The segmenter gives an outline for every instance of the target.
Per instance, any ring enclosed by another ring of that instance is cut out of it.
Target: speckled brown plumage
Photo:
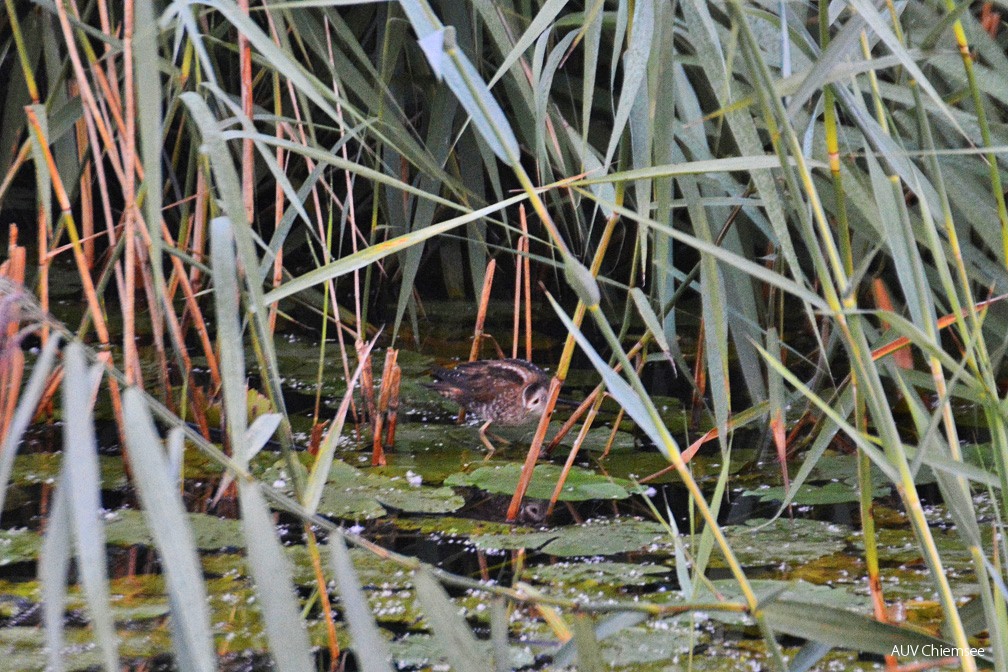
[[[528,361],[520,359],[502,359],[470,362],[461,364],[451,369],[435,368],[432,372],[435,381],[427,386],[463,407],[467,412],[485,421],[480,431],[481,439],[492,455],[494,448],[486,436],[486,430],[492,422],[504,425],[519,425],[538,419],[544,411],[547,398],[549,376],[541,369]]]

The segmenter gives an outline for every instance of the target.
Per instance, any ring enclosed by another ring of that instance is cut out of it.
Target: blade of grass
[[[475,638],[467,623],[461,616],[458,608],[450,599],[444,589],[426,567],[422,567],[414,573],[414,583],[418,599],[430,624],[437,646],[448,660],[453,670],[461,672],[486,672],[485,655],[480,651]]]
[[[837,647],[852,648],[862,651],[882,655],[891,655],[895,648],[909,648],[913,650],[939,651],[950,648],[949,642],[907,627],[899,627],[882,623],[848,610],[831,606],[791,600],[776,599],[762,606],[768,620],[776,630],[793,636],[800,637]]]
[[[343,618],[351,633],[353,647],[360,669],[366,672],[388,672],[392,670],[392,658],[387,641],[380,633],[369,603],[363,591],[353,566],[350,554],[341,536],[334,534],[329,544],[333,574],[336,580],[343,607]]]
[[[37,576],[41,587],[42,617],[48,669],[57,672],[64,670],[64,613],[66,602],[68,576],[72,554],[73,533],[69,509],[69,487],[64,487],[65,479],[61,478],[53,498],[52,508],[48,520],[39,559]]]
[[[96,440],[93,423],[93,404],[95,384],[95,371],[101,371],[100,365],[89,371],[82,346],[77,343],[69,343],[64,351],[63,412],[64,416],[63,435],[64,455],[62,485],[70,490],[67,498],[76,550],[77,566],[86,597],[95,638],[102,655],[102,662],[107,672],[119,672],[118,644],[110,602],[105,545],[105,532],[101,513],[100,480]]]
[[[241,508],[241,524],[246,544],[248,565],[255,583],[256,594],[261,604],[261,611],[274,662],[280,672],[310,672],[315,669],[312,659],[309,638],[295,596],[289,563],[276,536],[277,532],[259,483],[242,478],[239,482],[239,497]]]
[[[218,217],[211,221],[210,229],[211,257],[214,274],[214,296],[215,316],[224,402],[224,410],[231,447],[238,462],[247,468],[250,458],[247,447],[242,440],[247,432],[247,398],[245,372],[245,361],[241,323],[239,317],[240,299],[232,222],[224,217]]]
[[[147,523],[160,554],[172,611],[171,619],[177,663],[182,669],[207,672],[216,669],[216,657],[202,569],[182,502],[164,450],[156,432],[146,404],[136,389],[129,388],[123,394],[124,413],[128,421],[125,432],[130,451],[134,476]]]

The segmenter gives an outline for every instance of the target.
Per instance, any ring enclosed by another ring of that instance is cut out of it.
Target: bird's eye
[[[546,400],[546,395],[544,390],[540,389],[533,390],[527,390],[524,402],[527,409],[538,409],[542,407]]]

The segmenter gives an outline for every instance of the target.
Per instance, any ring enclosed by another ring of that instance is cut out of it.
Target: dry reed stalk
[[[117,32],[116,28],[112,25],[109,15],[107,2],[103,0],[97,3],[97,7],[100,25],[102,32],[109,37],[114,36]],[[118,81],[115,65],[114,53],[111,44],[105,40],[104,47],[104,58],[102,59],[106,64],[108,71],[106,75],[109,81]],[[75,18],[80,22],[80,15],[74,3],[70,6],[74,10]],[[117,105],[119,102],[117,98],[112,98]]]
[[[474,331],[473,344],[472,344],[468,361],[474,361],[478,358],[482,343],[482,341],[485,336],[484,329],[486,314],[491,293],[493,280],[496,266],[496,259],[491,259],[487,265],[478,310]]]
[[[340,651],[335,624],[335,620],[328,592],[328,581],[322,568],[321,559],[316,536],[311,524],[305,522],[304,527],[306,534],[308,553],[312,563],[313,572],[316,584],[316,592],[318,596],[326,625],[327,640],[330,656],[330,672],[335,672],[340,658]]]
[[[522,239],[519,239],[516,254],[516,268],[514,297],[513,316],[513,331],[511,357],[518,358],[518,347],[520,327],[521,307],[522,304],[521,297],[522,275],[523,267],[521,256]]]
[[[518,358],[518,348],[522,299],[523,273],[525,266],[523,262],[523,251],[527,243],[527,224],[524,207],[520,205],[520,219],[522,224],[523,234],[518,240],[515,259],[516,267],[515,277],[513,321],[512,358]],[[530,355],[525,358],[530,361]],[[526,296],[526,305],[528,300]]]
[[[563,487],[582,444],[591,428],[605,398],[604,384],[599,384],[593,391],[578,407],[567,422],[563,425],[547,448],[547,454],[552,451],[587,409],[588,414],[575,440],[551,497],[546,516],[551,515],[553,511],[560,492]],[[607,456],[620,425],[624,412],[621,408],[601,457]],[[631,357],[643,347],[643,341],[638,341],[629,355]],[[617,373],[622,368],[618,363],[614,368]]]
[[[477,548],[477,561],[481,580],[486,582],[490,581],[489,567],[486,556],[486,552],[484,550]]]
[[[87,147],[87,135],[86,122],[82,119],[78,119],[74,125],[78,159],[82,167],[79,182],[79,199],[81,210],[81,224],[85,258],[89,269],[93,269],[95,260],[94,235],[94,204],[92,191],[92,167],[90,161],[86,161],[88,152]],[[69,93],[71,97],[78,97],[78,88],[75,82],[69,82]]]
[[[274,289],[278,287],[282,284],[283,274],[283,250],[282,247],[278,249],[272,265],[272,282]],[[279,302],[275,302],[270,307],[268,317],[269,330],[271,334],[275,334],[276,319],[277,321]]]
[[[558,446],[560,442],[570,431],[586,412],[597,406],[600,407],[605,398],[605,386],[601,382],[592,392],[587,395],[564,423],[547,446],[544,451],[548,456]]]
[[[48,227],[45,213],[40,203],[36,221],[38,249],[38,300],[42,311],[49,313],[49,274],[51,259],[48,251],[49,243]],[[43,343],[47,343],[50,332],[50,325],[45,320],[42,325],[41,338]]]
[[[190,403],[190,408],[194,419],[199,429],[200,434],[208,441],[210,440],[210,432],[209,423],[206,415],[206,411],[208,404],[206,395],[202,388],[189,385]]]
[[[474,330],[473,342],[470,351],[468,362],[476,361],[480,353],[482,342],[485,336],[484,329],[486,314],[491,293],[496,264],[496,260],[491,258],[486,268]],[[464,407],[458,412],[457,422],[461,424],[465,421],[466,413]]]
[[[181,260],[175,255],[168,255],[173,267],[173,282],[182,289],[185,305],[182,321],[189,316],[198,334],[211,377],[212,386],[216,389],[221,386],[221,376],[213,345],[200,307],[190,280],[186,273]],[[169,322],[176,341],[180,346],[177,353],[182,358],[186,377],[191,371],[191,361],[185,347],[180,347],[184,342],[185,328],[173,312],[169,312]],[[163,219],[161,225],[163,238],[170,247],[176,246]]]
[[[94,157],[101,154],[98,148],[104,148],[106,159],[122,183],[123,172],[119,164],[118,149],[108,129],[109,125],[95,98],[83,67],[67,14],[67,6],[75,10],[75,16],[80,16],[76,12],[76,7],[71,3],[57,3],[56,8],[61,30],[71,63],[74,75],[73,79],[78,86],[85,113],[83,117],[87,127],[87,138]],[[116,244],[109,185],[105,171],[105,160],[95,160],[94,163],[110,247]],[[108,87],[106,78],[100,69],[95,69],[94,73],[107,98],[117,102],[118,98]],[[125,292],[120,269],[116,266],[116,277],[120,293]],[[119,81],[114,74],[114,59],[106,58],[112,81]],[[110,35],[107,19],[100,11],[104,33]],[[106,57],[110,46],[106,43]]]
[[[523,247],[522,252],[524,264],[524,283],[525,337],[525,359],[532,362],[532,312],[531,293],[530,240],[527,230],[527,223],[524,217],[524,209],[522,208]]]
[[[699,413],[704,403],[704,397],[706,389],[706,368],[704,364],[705,352],[704,342],[705,336],[705,324],[701,318],[696,339],[697,347],[694,368],[694,390],[691,403],[690,425],[696,425],[699,418]]]
[[[17,155],[13,160],[10,165],[7,172],[0,183],[0,199],[3,199],[7,191],[20,171],[21,167],[26,163],[30,155],[31,145],[30,138],[22,143]]]
[[[368,419],[373,419],[376,414],[374,390],[374,385],[370,351],[362,340],[358,339],[355,345],[359,360],[365,362],[360,375],[361,389],[361,393]],[[350,381],[349,376],[346,381]]]
[[[318,422],[317,415],[311,427],[307,451],[313,457],[318,455],[320,448],[324,432],[327,426],[328,422]]]
[[[148,232],[136,202],[136,177],[144,178],[143,167],[136,149],[136,127],[133,64],[132,55],[133,3],[124,3],[124,72],[125,116],[120,109],[122,105],[114,88],[107,86],[108,79],[100,69],[93,67],[92,71],[101,87],[120,133],[126,138],[121,163],[125,170],[119,174],[126,200],[124,211],[123,232],[126,237],[124,245],[125,256],[123,278],[116,267],[124,316],[124,356],[127,378],[142,385],[138,353],[135,346],[135,281],[137,268],[142,275],[147,302],[152,316],[152,327],[159,358],[161,374],[166,390],[169,380],[160,302],[154,289],[148,261],[145,254],[151,243]],[[180,336],[183,332],[177,323],[177,316],[169,315],[168,320],[187,374],[192,368]],[[160,223],[166,240],[173,246],[163,219]],[[178,270],[182,267],[176,263],[176,277],[185,278]],[[109,62],[109,75],[115,75],[113,64]],[[110,243],[114,243],[114,231],[109,229]],[[216,368],[211,356],[211,369]],[[142,247],[138,238],[144,239]]]
[[[377,410],[373,417],[373,434],[372,441],[373,445],[372,460],[372,466],[385,466],[387,463],[384,451],[383,433],[385,420],[389,407],[393,381],[398,351],[392,347],[387,349],[383,368],[382,379],[377,406]]]
[[[0,375],[0,436],[6,436],[16,408],[24,372],[24,354],[20,347],[19,336],[21,316],[20,297],[17,292],[23,292],[23,287],[26,263],[26,249],[18,244],[18,227],[12,223],[9,229],[8,258],[0,266],[0,276],[11,283],[13,290],[8,295],[0,295]]]
[[[139,271],[138,244],[136,229],[136,173],[133,168],[136,157],[136,126],[132,44],[134,25],[133,1],[127,0],[123,5],[123,82],[126,107],[122,163],[123,167],[122,183],[125,202],[123,213],[123,233],[125,237],[124,262],[125,293],[120,298],[123,326],[123,360],[127,383],[143,386],[142,375],[136,343],[136,314],[135,310],[136,288],[136,276]]]
[[[549,501],[546,513],[546,519],[551,516],[569,473],[598,412],[601,402],[601,396],[598,403],[592,404],[584,423],[581,428],[568,455],[568,456]]]
[[[517,518],[524,495],[531,481],[534,467],[540,456],[542,447],[549,425],[563,382],[559,376],[553,376],[550,381],[544,413],[541,417],[525,460],[514,495],[507,511],[506,520],[512,522]]]
[[[204,173],[201,169],[196,176],[196,197],[194,207],[194,217],[192,229],[192,240],[190,252],[195,260],[202,263],[206,258],[206,236],[210,203],[210,193]],[[189,272],[189,283],[197,294],[202,286],[202,271],[199,265],[193,264]]]
[[[238,37],[239,74],[240,81],[240,100],[242,112],[246,118],[252,119],[254,115],[254,99],[253,92],[251,46],[243,30],[238,30]],[[242,154],[241,169],[243,202],[247,221],[251,224],[255,222],[255,206],[254,197],[255,177],[254,146],[252,138],[246,136],[242,141]],[[247,18],[250,14],[249,0],[237,0],[238,11]]]
[[[617,414],[605,446],[601,455],[600,456],[600,460],[608,457],[615,440],[618,431],[625,415],[625,409],[621,407]]]
[[[391,391],[388,405],[386,438],[384,444],[385,448],[390,449],[394,447],[396,429],[397,427],[397,417],[400,399],[401,369],[397,363],[393,365],[392,378],[390,385]]]
[[[274,230],[278,230],[283,219],[284,205],[286,200],[283,188],[280,181],[276,180],[274,186]],[[274,288],[278,287],[282,281],[283,265],[282,267],[283,251],[282,245],[277,251],[273,264],[273,284]],[[273,97],[274,111],[279,119],[282,114],[282,104],[280,98],[280,88],[278,79],[275,74],[273,80],[274,88]],[[270,305],[268,321],[270,333],[274,335],[279,306],[278,302]],[[275,160],[277,165],[286,168],[286,151],[278,144],[275,150]],[[280,124],[276,124],[274,134],[277,140],[282,140],[284,132]],[[316,406],[316,420],[318,414]]]
[[[53,401],[60,388],[63,377],[63,371],[61,367],[57,367],[51,375],[41,396],[38,406],[37,417],[41,417],[47,415],[51,417],[54,407]]]
[[[202,278],[197,269],[197,274],[190,273],[188,278],[184,277],[181,261],[172,255],[173,263],[177,267],[186,302],[186,311],[183,316],[188,315],[197,331],[211,377],[211,381],[214,389],[220,389],[222,385],[219,360],[203,314],[196,296]],[[197,258],[198,260],[203,252],[202,248],[196,248]]]
[[[107,73],[100,69],[100,60],[87,45],[86,55],[90,57],[90,70],[103,95],[100,120],[106,129],[114,127],[119,134],[126,137],[127,146],[124,153],[120,155],[115,153],[122,150],[117,144],[105,149],[112,159],[111,164],[121,184],[126,185],[130,169],[135,170],[142,180],[142,166],[139,153],[135,151],[135,109],[133,88],[132,57],[133,3],[131,1],[124,3],[124,35],[128,34],[129,48],[127,52],[127,37],[123,37],[125,108],[129,113],[123,115],[124,103],[117,88],[109,83],[121,80],[115,69],[116,60],[107,53],[105,59],[108,69]],[[72,9],[79,22],[80,16],[74,0],[68,0],[68,6]],[[106,33],[112,37],[115,33]],[[68,45],[72,50],[75,45]],[[107,114],[111,112],[111,120]]]

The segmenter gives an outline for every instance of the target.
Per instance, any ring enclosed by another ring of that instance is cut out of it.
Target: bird
[[[549,375],[537,366],[526,360],[509,358],[467,362],[450,369],[436,367],[431,371],[435,382],[425,385],[444,397],[459,404],[464,410],[484,421],[479,431],[480,439],[489,451],[485,459],[489,461],[496,448],[487,436],[487,430],[492,423],[503,425],[521,425],[539,418],[545,410],[548,396]]]

